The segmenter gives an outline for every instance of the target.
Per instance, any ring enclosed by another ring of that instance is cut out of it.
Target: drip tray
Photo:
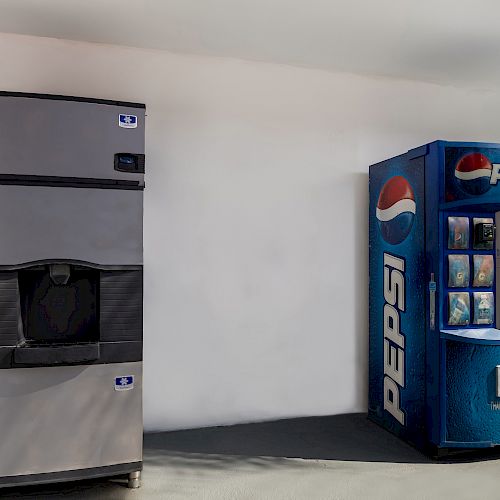
[[[49,366],[86,363],[98,360],[100,356],[100,352],[99,343],[87,343],[85,344],[30,345],[21,347],[14,348],[13,360],[15,365],[34,366]]]

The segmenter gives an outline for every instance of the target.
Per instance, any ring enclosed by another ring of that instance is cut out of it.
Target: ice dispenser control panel
[[[121,153],[116,153],[114,159],[114,169],[121,172],[138,173],[145,173],[145,155],[141,154]]]

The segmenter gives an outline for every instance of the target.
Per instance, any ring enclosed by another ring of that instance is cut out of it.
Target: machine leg
[[[128,474],[128,488],[133,488],[131,489],[139,488],[141,484],[141,471],[136,471]]]
[[[436,460],[444,459],[449,457],[450,453],[448,448],[435,448],[433,454],[432,453],[432,458],[434,458]]]

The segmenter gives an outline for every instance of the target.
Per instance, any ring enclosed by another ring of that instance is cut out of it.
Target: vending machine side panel
[[[425,312],[425,243],[424,230],[425,208],[424,186],[425,182],[425,148],[370,166],[370,196],[369,229],[370,248],[369,263],[369,321],[370,335],[369,358],[369,417],[387,429],[419,447],[423,447],[425,436],[424,428],[425,374],[425,329],[423,323]]]

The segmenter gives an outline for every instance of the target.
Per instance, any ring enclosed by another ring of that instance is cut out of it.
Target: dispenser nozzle
[[[68,283],[70,276],[70,265],[66,264],[50,264],[49,267],[50,277],[56,285],[65,285]]]

